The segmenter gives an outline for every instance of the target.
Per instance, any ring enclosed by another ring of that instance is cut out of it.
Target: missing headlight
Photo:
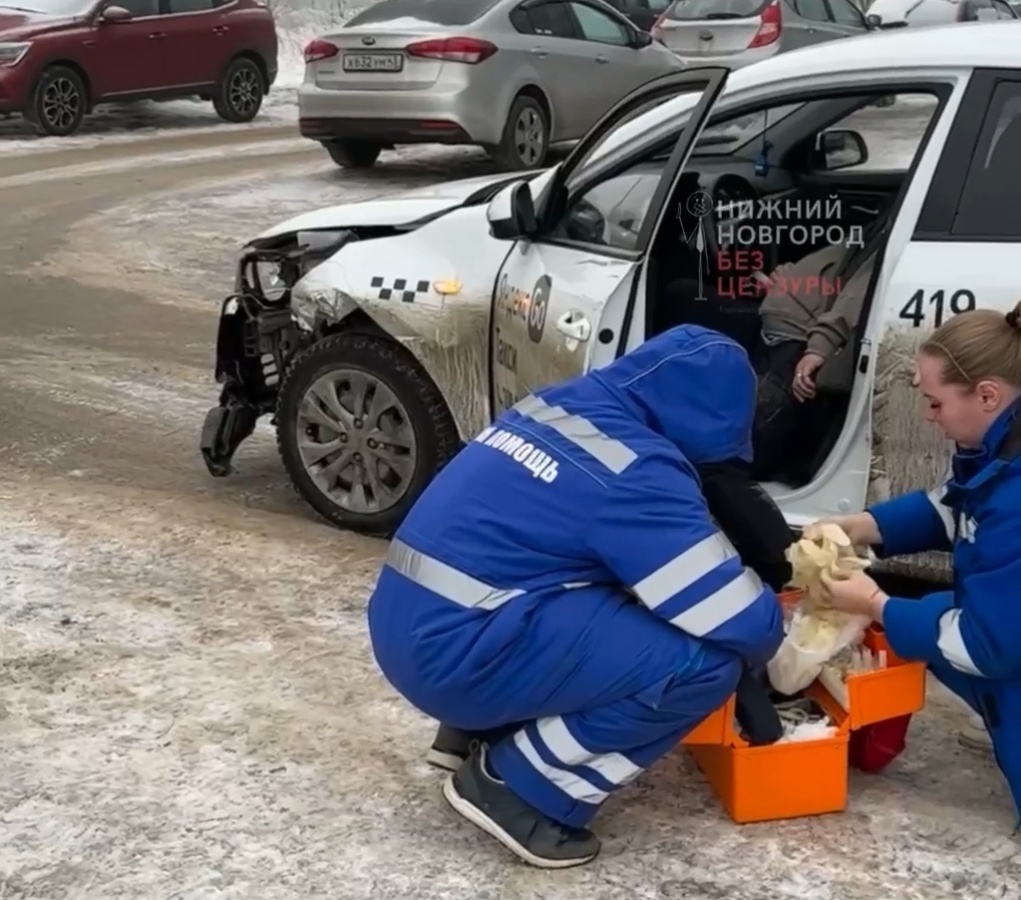
[[[256,274],[262,294],[267,301],[273,302],[281,299],[288,289],[288,285],[284,279],[281,270],[281,262],[274,260],[258,260],[255,265]]]

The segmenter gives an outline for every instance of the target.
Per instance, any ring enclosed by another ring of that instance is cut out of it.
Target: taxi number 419
[[[958,290],[947,296],[944,289],[937,290],[926,297],[924,289],[917,289],[899,313],[899,318],[910,321],[913,328],[921,328],[924,322],[928,328],[938,328],[948,317],[976,309],[976,298],[972,291],[965,289]]]

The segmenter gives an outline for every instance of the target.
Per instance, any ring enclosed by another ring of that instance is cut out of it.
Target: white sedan
[[[1015,175],[1021,148],[1021,65],[1009,26],[976,24],[962,41],[961,28],[905,30],[789,53],[736,72],[697,68],[651,81],[613,108],[560,165],[542,172],[471,179],[376,200],[311,211],[276,226],[247,244],[220,326],[215,373],[223,391],[202,429],[201,450],[212,475],[228,475],[235,450],[262,414],[274,415],[283,463],[300,494],[330,523],[371,533],[390,534],[438,470],[506,408],[534,389],[606,364],[661,330],[692,319],[705,292],[753,309],[756,279],[827,244],[879,249],[865,310],[830,387],[833,417],[803,481],[766,485],[794,527],[823,516],[859,510],[870,500],[938,478],[948,449],[920,422],[910,381],[910,352],[939,321],[977,305],[1008,309],[1018,299],[1013,270],[1021,234],[1021,182]],[[878,116],[908,156],[886,166],[853,123]],[[891,96],[898,102],[879,110],[876,100]],[[736,329],[756,320],[733,316]]]

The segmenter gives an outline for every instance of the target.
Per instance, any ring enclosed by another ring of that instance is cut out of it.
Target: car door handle
[[[568,339],[584,343],[590,339],[592,329],[591,324],[582,312],[576,310],[572,310],[559,317],[556,323],[557,330]]]
[[[609,62],[607,57],[598,54],[595,58],[596,63],[600,64],[604,64]]]
[[[149,33],[148,38],[152,40],[155,39],[162,39],[166,37],[166,34],[157,32],[158,33]]]
[[[532,54],[540,58],[546,58],[548,55],[548,51],[543,50],[539,48],[533,48],[531,51]]]
[[[225,33],[229,31],[229,26],[222,25],[220,26],[214,26],[211,30],[215,33],[221,34]]]

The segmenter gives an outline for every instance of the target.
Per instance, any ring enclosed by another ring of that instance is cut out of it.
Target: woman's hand
[[[870,513],[863,512],[855,514],[833,517],[808,525],[804,530],[804,538],[813,539],[819,535],[820,526],[827,524],[838,525],[848,536],[854,547],[876,546],[882,543],[882,538],[876,521]]]
[[[888,597],[870,576],[859,569],[844,576],[831,577],[827,575],[823,576],[824,596],[833,609],[849,614],[867,616],[878,622],[882,622],[882,611]]]

